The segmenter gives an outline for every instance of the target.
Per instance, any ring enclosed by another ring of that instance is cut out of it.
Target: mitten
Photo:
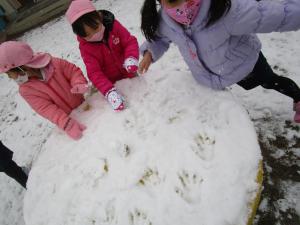
[[[72,139],[77,140],[81,138],[82,137],[82,133],[86,128],[86,126],[82,124],[81,124],[75,120],[71,118],[70,118],[66,124],[65,128],[64,129],[65,131]]]
[[[71,93],[76,94],[83,94],[87,92],[88,90],[88,85],[86,84],[77,84],[76,86],[75,84],[73,88],[72,86]]]
[[[115,88],[113,88],[107,92],[105,96],[107,100],[111,105],[114,110],[119,111],[123,110],[125,108],[124,103],[123,97],[119,94]]]
[[[126,69],[128,73],[136,73],[138,69],[138,61],[137,59],[133,57],[130,57],[126,59],[125,60],[123,65],[125,69]]]

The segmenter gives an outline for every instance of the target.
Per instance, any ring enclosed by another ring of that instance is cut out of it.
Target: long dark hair
[[[157,7],[157,2],[161,3],[160,2],[160,0],[145,0],[143,6],[141,10],[141,28],[142,32],[148,41],[152,41],[156,39],[155,33],[158,27],[159,23],[159,17]],[[208,22],[206,23],[206,27],[208,27],[212,25],[216,22],[231,9],[231,0],[211,0],[211,3],[210,8],[208,14]],[[168,0],[169,3],[173,3],[177,1],[178,0]],[[206,1],[208,0],[203,0]]]

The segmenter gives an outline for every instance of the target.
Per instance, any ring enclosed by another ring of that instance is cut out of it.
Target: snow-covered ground
[[[231,92],[213,92],[196,84],[181,59],[176,48],[172,48],[161,60],[153,66],[148,74],[134,80],[118,82],[118,86],[127,98],[129,107],[126,111],[117,114],[110,111],[103,98],[97,94],[89,99],[92,109],[86,112],[75,112],[76,116],[90,128],[85,133],[85,138],[78,143],[71,140],[46,121],[35,114],[17,94],[17,86],[4,76],[0,77],[0,103],[1,109],[0,136],[4,143],[14,150],[14,159],[21,165],[33,163],[33,168],[25,201],[26,219],[31,224],[49,224],[54,221],[60,224],[89,224],[77,215],[79,210],[91,224],[104,224],[110,221],[116,225],[116,214],[123,218],[127,215],[134,224],[147,224],[147,221],[153,221],[153,225],[161,218],[160,213],[164,213],[173,224],[188,220],[193,224],[196,209],[208,210],[215,203],[201,194],[206,193],[215,193],[213,200],[220,199],[221,194],[229,190],[227,185],[239,176],[231,170],[234,165],[246,174],[247,170],[242,170],[243,158],[235,147],[241,144],[249,143],[249,150],[242,153],[260,157],[255,152],[255,141],[244,137],[252,137],[251,128],[245,114],[236,101],[245,107],[254,123],[262,145],[266,171],[265,188],[259,214],[256,224],[274,224],[274,217],[277,224],[286,225],[281,220],[286,217],[292,225],[299,221],[300,202],[299,159],[300,152],[299,127],[290,121],[293,116],[291,100],[273,91],[258,88],[247,92],[238,87],[233,87]],[[85,71],[77,47],[76,41],[66,20],[62,17],[23,35],[20,39],[27,42],[37,51],[45,51],[76,63]],[[270,63],[278,73],[292,78],[300,85],[300,31],[286,34],[273,34],[260,36],[263,42],[263,50]],[[15,182],[0,174],[0,225],[24,224],[22,211],[24,192]],[[133,0],[129,2],[118,0],[108,0],[95,2],[96,7],[111,10],[122,23],[142,42],[143,38],[139,30],[139,11],[143,1]],[[223,174],[208,175],[211,167],[216,164],[226,166],[230,175],[225,173],[224,190],[209,190],[207,178],[218,177]],[[232,190],[240,198],[227,202],[227,211],[231,203],[236,207],[246,195],[238,192],[239,186],[232,185]],[[206,212],[205,216],[218,215],[216,221],[236,214],[225,211]],[[171,203],[177,206],[174,210],[186,210],[188,214],[179,219],[180,212],[163,210]],[[241,218],[226,218],[231,222],[241,221],[246,212],[245,208],[240,208]],[[159,192],[166,193],[162,203],[154,202]],[[221,143],[225,148],[223,156],[217,154]],[[216,224],[207,217],[200,215],[207,224]],[[251,180],[241,177],[239,183],[246,182],[247,186]],[[218,156],[228,160],[232,157],[236,160],[220,162]],[[200,193],[190,196],[193,190],[199,187]],[[66,213],[68,221],[61,221],[62,213]],[[192,151],[181,153],[187,144]],[[56,202],[48,201],[52,191]],[[122,210],[122,202],[128,202],[126,210]],[[197,151],[198,146],[205,146],[205,151]],[[283,173],[283,169],[288,172],[278,179],[278,173]],[[237,141],[224,143],[226,137]],[[173,194],[167,191],[172,187],[177,189]],[[201,195],[201,201],[192,202]],[[250,167],[254,160],[245,163]],[[253,175],[253,170],[249,170],[249,177]],[[180,127],[189,129],[176,131]],[[132,189],[127,188],[129,184],[134,185]],[[220,208],[224,207],[224,202],[220,202]],[[232,144],[232,152],[227,151]],[[131,152],[126,157],[126,149]],[[173,198],[175,194],[183,198]],[[224,110],[224,115],[220,114],[220,110]],[[169,137],[176,138],[168,142]],[[43,205],[46,201],[48,209]],[[226,119],[231,122],[226,125]],[[179,137],[184,140],[179,142]]]

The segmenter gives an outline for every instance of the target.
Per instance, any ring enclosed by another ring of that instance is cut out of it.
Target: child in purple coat
[[[167,50],[171,41],[178,47],[180,52],[196,80],[203,85],[216,89],[222,89],[233,84],[237,84],[247,90],[254,88],[260,85],[265,88],[275,90],[293,99],[295,112],[294,121],[300,124],[300,90],[296,83],[290,79],[275,74],[261,51],[261,44],[255,33],[263,33],[291,31],[300,29],[300,0],[267,1],[243,0],[145,0],[141,11],[142,17],[141,28],[147,40],[141,47],[141,51],[144,57],[139,66],[140,73],[146,72],[151,63],[157,61]],[[157,2],[161,3],[160,8],[157,12]]]

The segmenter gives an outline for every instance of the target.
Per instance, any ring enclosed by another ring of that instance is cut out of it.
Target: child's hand
[[[150,52],[148,51],[146,51],[142,60],[139,65],[139,73],[142,74],[143,74],[148,71],[148,69],[152,62],[152,56]]]
[[[116,111],[120,111],[124,109],[125,107],[123,97],[119,94],[115,88],[113,88],[107,92],[105,96],[108,101],[111,105],[114,110]]]
[[[76,140],[80,139],[82,137],[82,133],[86,128],[86,126],[82,124],[81,124],[75,120],[71,118],[70,118],[66,125],[65,129],[64,129],[67,134],[73,139]]]
[[[70,89],[71,93],[76,94],[83,94],[87,92],[88,90],[88,85],[86,84],[76,84],[78,85],[74,85],[74,86],[71,90]]]
[[[125,69],[126,69],[128,73],[136,73],[138,69],[138,61],[137,59],[133,57],[128,57],[130,58],[125,59],[124,64],[125,65],[123,65]]]

